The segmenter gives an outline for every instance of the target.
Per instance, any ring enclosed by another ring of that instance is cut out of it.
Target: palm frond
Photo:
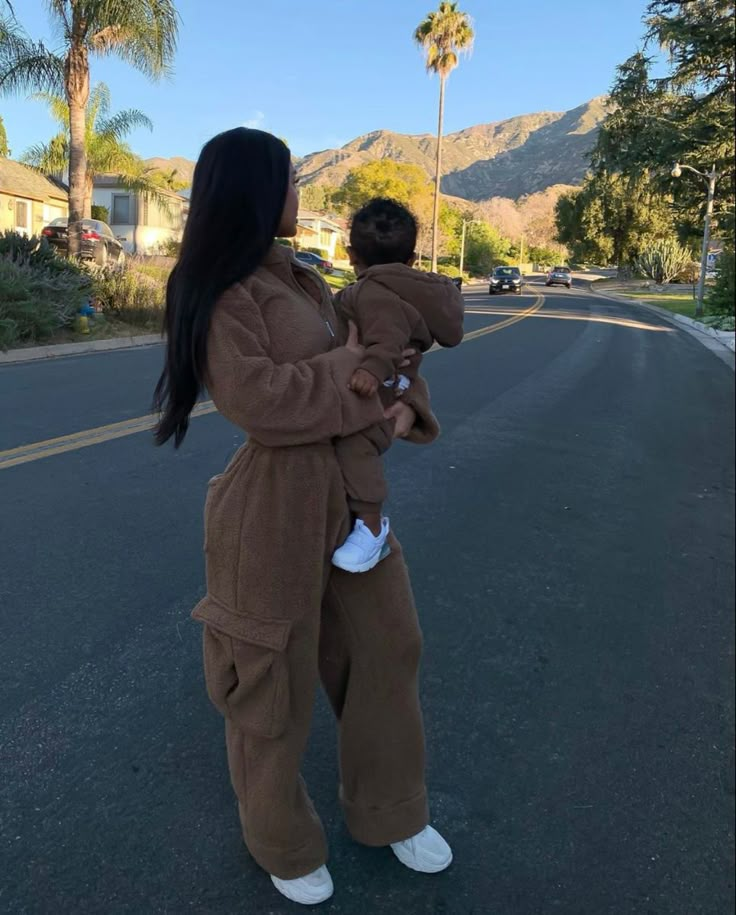
[[[151,170],[145,167],[142,160],[137,160],[141,168],[133,168],[118,174],[119,183],[132,193],[136,193],[145,200],[155,203],[166,217],[171,217],[174,211],[172,193],[165,190],[155,183],[152,177]]]
[[[135,109],[130,109],[118,113],[107,119],[100,121],[96,124],[96,133],[101,136],[106,136],[117,141],[125,137],[134,130],[140,128],[145,128],[152,131],[154,126],[151,121],[142,111]]]
[[[59,125],[68,131],[69,123],[69,109],[65,97],[49,92],[37,92],[31,95],[31,100],[41,102],[46,105],[51,116]]]
[[[431,12],[419,25],[414,32],[414,40],[425,52],[425,64],[428,71],[436,73],[444,78],[458,65],[459,54],[471,52],[474,36],[471,18],[458,9],[457,3],[443,0],[436,11]]]
[[[62,175],[68,167],[69,153],[67,138],[65,134],[59,134],[46,144],[38,144],[28,149],[19,160],[24,164],[48,176]]]
[[[14,23],[4,19],[0,29],[0,93],[11,94],[26,94],[36,91],[44,91],[56,94],[62,93],[64,85],[64,73],[63,60],[51,51],[41,42],[34,42]]]
[[[87,119],[91,126],[95,129],[100,119],[106,118],[110,110],[111,104],[111,94],[107,84],[100,82],[93,87],[90,93],[87,109]]]
[[[93,29],[88,36],[87,43],[90,51],[101,56],[114,55],[129,63],[141,72],[154,79],[170,74],[178,38],[179,18],[173,0],[89,0]]]

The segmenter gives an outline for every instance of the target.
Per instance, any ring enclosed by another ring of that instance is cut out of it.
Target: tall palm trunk
[[[81,42],[73,43],[65,63],[65,86],[70,117],[69,178],[69,222],[68,233],[69,255],[75,257],[79,256],[81,243],[81,221],[84,217],[87,177],[86,132],[86,108],[89,98],[90,89],[89,66],[87,50]]]
[[[433,211],[432,245],[431,264],[431,270],[436,273],[437,267],[439,232],[439,220],[440,186],[442,170],[442,141],[444,110],[445,85],[446,77],[440,74],[440,89],[437,146],[435,188]]]
[[[86,177],[85,182],[85,191],[83,213],[83,217],[86,219],[92,219],[92,206],[94,186],[93,179]]]

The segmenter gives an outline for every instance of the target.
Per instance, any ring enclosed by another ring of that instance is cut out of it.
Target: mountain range
[[[598,97],[569,111],[528,114],[497,122],[479,125],[445,136],[443,140],[443,170],[442,191],[448,195],[472,201],[480,201],[495,197],[516,199],[542,191],[554,185],[576,185],[581,183],[588,166],[588,156],[596,140],[598,129],[606,115],[606,97]],[[380,130],[359,137],[340,148],[313,153],[298,160],[297,169],[302,183],[340,185],[352,168],[369,161],[384,158],[419,165],[431,176],[435,173],[436,139],[429,135],[406,135]]]
[[[442,191],[447,195],[477,202],[499,197],[515,200],[544,192],[553,187],[581,184],[588,166],[588,156],[595,143],[599,128],[606,115],[606,97],[601,96],[568,111],[558,112],[544,111],[468,128],[445,136],[442,145],[443,168]],[[340,148],[311,153],[295,161],[302,184],[341,185],[351,168],[376,159],[389,158],[418,165],[431,177],[434,173],[436,138],[428,134],[414,136],[385,130],[377,130],[354,139]],[[183,158],[163,159],[147,159],[148,165],[167,171],[175,169],[183,180],[190,180],[195,163]]]

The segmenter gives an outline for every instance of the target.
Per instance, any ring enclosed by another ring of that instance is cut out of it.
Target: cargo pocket
[[[266,620],[233,613],[208,596],[194,609],[192,616],[205,624],[204,637],[204,662],[206,686],[210,699],[222,714],[246,733],[266,738],[275,738],[282,734],[287,724],[290,704],[288,663],[285,652],[291,627],[291,621],[276,619]]]

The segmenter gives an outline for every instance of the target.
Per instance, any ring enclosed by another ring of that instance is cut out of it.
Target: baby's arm
[[[368,373],[375,378],[377,386],[395,375],[404,359],[403,352],[407,347],[411,338],[411,323],[400,298],[380,283],[365,281],[356,298],[354,309],[354,317],[358,325],[361,342],[366,349],[366,353],[356,374]]]

